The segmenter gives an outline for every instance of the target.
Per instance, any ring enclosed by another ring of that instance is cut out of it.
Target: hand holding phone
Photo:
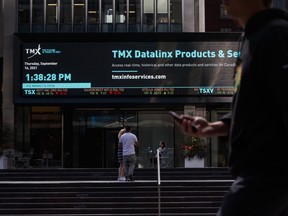
[[[175,121],[181,124],[182,123],[182,119],[180,117],[177,113],[173,111],[169,111],[169,114],[172,115],[172,116],[174,120]],[[197,132],[198,129],[197,128],[195,124],[192,124],[191,126],[192,132]]]

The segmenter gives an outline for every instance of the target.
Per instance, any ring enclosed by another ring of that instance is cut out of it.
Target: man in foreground
[[[230,144],[229,167],[234,177],[235,181],[226,195],[217,216],[288,216],[288,90],[287,86],[288,82],[288,16],[286,12],[279,9],[271,8],[272,0],[223,0],[224,7],[231,18],[238,20],[244,30],[244,37],[241,47],[241,56],[237,61],[234,74],[235,94],[233,98],[231,113],[214,122],[208,122],[205,118],[181,115],[181,123],[177,123],[184,133],[198,137],[222,136],[228,138]],[[197,130],[192,130],[191,124],[196,126]]]

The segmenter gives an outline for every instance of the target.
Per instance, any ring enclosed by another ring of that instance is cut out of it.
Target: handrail
[[[158,185],[162,184],[161,183],[160,176],[160,155],[159,157],[160,153],[160,151],[161,150],[157,149],[157,155],[156,153],[157,161],[157,171],[158,181]]]

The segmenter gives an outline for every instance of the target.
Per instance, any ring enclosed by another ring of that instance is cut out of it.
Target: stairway
[[[203,216],[215,216],[225,193],[233,181],[231,176],[226,168],[166,168],[161,170],[161,183],[157,181],[157,169],[140,169],[135,169],[135,182],[117,182],[117,169],[44,169],[0,170],[0,215],[14,216],[18,215],[41,216],[121,216],[127,215],[138,216]]]

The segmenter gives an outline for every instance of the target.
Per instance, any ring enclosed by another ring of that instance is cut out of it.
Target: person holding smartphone
[[[222,216],[288,216],[288,159],[287,155],[288,149],[288,90],[287,86],[288,80],[288,15],[286,11],[270,7],[273,0],[223,0],[223,4],[228,15],[239,22],[245,31],[240,47],[241,56],[237,60],[234,75],[235,92],[230,113],[215,122],[209,122],[206,118],[195,116],[181,115],[180,120],[175,122],[181,129],[186,134],[198,137],[206,137],[219,136],[228,140],[230,145],[229,158],[229,167],[235,179],[224,199],[217,215]],[[192,124],[197,128],[193,129]]]

